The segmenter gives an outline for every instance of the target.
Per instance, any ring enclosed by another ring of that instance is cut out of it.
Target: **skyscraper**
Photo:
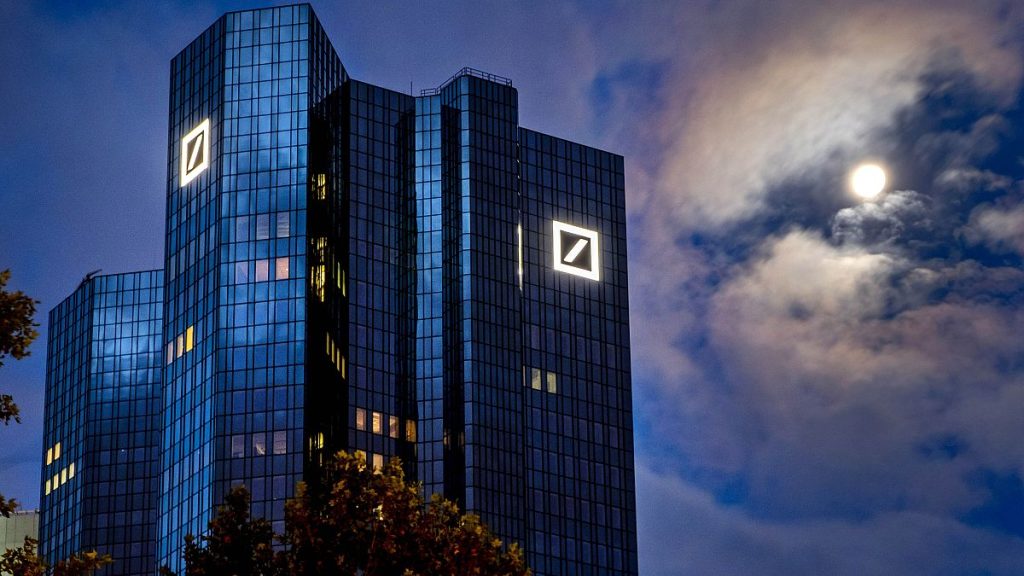
[[[155,569],[157,469],[156,465],[159,446],[163,276],[160,270],[86,278],[77,290],[50,312],[49,323],[40,528],[40,553],[53,561],[84,549],[95,549],[119,559],[107,574],[151,574]]]
[[[622,157],[523,128],[519,125],[517,92],[509,79],[465,68],[437,88],[412,96],[351,79],[308,4],[226,13],[171,62],[165,272],[158,562],[179,569],[184,534],[201,532],[229,487],[244,482],[253,494],[253,513],[281,526],[284,502],[299,479],[312,478],[324,457],[339,449],[360,450],[374,467],[397,455],[428,495],[438,491],[478,514],[504,539],[521,543],[536,574],[635,574],[637,570]]]

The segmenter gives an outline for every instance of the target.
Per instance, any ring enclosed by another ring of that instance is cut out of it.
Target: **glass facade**
[[[116,557],[117,562],[103,571],[107,574],[152,574],[155,570],[157,470],[156,465],[159,448],[163,273],[154,271],[89,278],[70,296],[50,312],[44,435],[40,529],[40,553],[51,562],[87,548]]]
[[[398,455],[426,494],[441,493],[481,516],[502,539],[521,543],[536,574],[637,574],[623,167],[622,157],[519,127],[517,91],[508,79],[465,68],[439,87],[413,96],[350,79],[308,4],[225,14],[171,61],[164,302],[158,347],[162,379],[158,505],[156,561],[180,571],[184,535],[201,533],[228,488],[242,482],[252,490],[254,515],[269,518],[280,531],[285,503],[298,480],[311,479],[326,455],[341,449],[360,451],[374,467]],[[69,303],[50,322],[63,322],[68,336],[51,346],[52,374],[53,394],[65,394],[61,378],[80,358],[74,330],[88,330],[88,313]],[[49,433],[48,441],[79,447],[81,440],[72,430]],[[84,410],[73,395],[61,406],[69,415]]]
[[[338,357],[338,337],[311,339],[313,326],[307,323],[307,295],[324,290],[323,276],[310,276],[309,265],[324,273],[307,255],[329,253],[322,237],[310,237],[309,201],[326,189],[325,174],[309,171],[313,113],[347,77],[309,5],[227,13],[172,60],[168,157],[164,390],[159,533],[159,562],[179,571],[184,535],[202,533],[213,510],[231,485],[245,483],[252,492],[254,515],[265,517],[281,527],[285,502],[308,464],[307,458],[323,444],[320,397],[333,394],[341,383],[307,378],[307,364],[320,366],[325,347]],[[188,138],[208,122],[209,165],[199,174],[189,173],[196,150]]]

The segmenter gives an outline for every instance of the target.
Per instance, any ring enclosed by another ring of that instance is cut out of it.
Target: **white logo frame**
[[[210,119],[205,119],[181,139],[180,174],[180,186],[183,187],[191,182],[209,167],[210,159]],[[188,153],[189,145],[201,136],[202,140],[201,146],[194,146],[191,156]],[[202,153],[202,161],[197,163],[195,156],[201,149]]]
[[[553,251],[553,266],[556,271],[564,272],[596,281],[600,281],[600,255],[599,236],[597,230],[591,230],[552,219]],[[572,246],[568,254],[563,254],[562,231],[582,238]],[[589,250],[590,262],[590,269],[572,265],[572,262],[583,250]]]

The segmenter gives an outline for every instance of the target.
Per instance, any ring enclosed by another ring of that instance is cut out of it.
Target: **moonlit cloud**
[[[1023,532],[997,514],[1024,473],[1024,450],[1012,441],[1024,433],[1018,410],[1024,400],[1024,348],[1017,334],[1022,323],[1021,221],[1016,111],[1021,81],[1020,9],[995,3],[773,3],[769,9],[748,2],[687,6],[691,28],[678,35],[687,55],[670,65],[660,89],[681,95],[658,110],[655,139],[666,146],[655,162],[645,155],[641,190],[633,196],[633,318],[658,318],[658,322],[634,322],[638,409],[658,447],[640,446],[641,536],[645,574],[777,574],[1016,573],[1024,559]],[[846,174],[861,161],[882,161],[890,171],[892,190],[872,202],[856,203],[846,188]],[[667,558],[654,550],[678,550]],[[675,506],[677,515],[656,513]]]

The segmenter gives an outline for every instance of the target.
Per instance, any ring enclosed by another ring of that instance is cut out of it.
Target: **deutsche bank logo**
[[[185,186],[201,174],[209,165],[210,120],[206,119],[186,135],[181,141],[181,156],[180,185]]]
[[[552,220],[554,265],[555,270],[572,274],[595,280],[600,280],[599,245],[598,232]]]

